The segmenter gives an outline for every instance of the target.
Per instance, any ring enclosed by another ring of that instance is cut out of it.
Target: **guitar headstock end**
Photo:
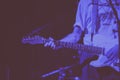
[[[21,41],[23,44],[29,43],[30,44],[43,44],[46,39],[38,35],[33,36],[31,37],[32,36],[23,37]]]

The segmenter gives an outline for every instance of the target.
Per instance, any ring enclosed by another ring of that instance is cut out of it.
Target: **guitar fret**
[[[73,45],[74,49],[76,49],[76,45],[74,43]]]
[[[69,42],[68,45],[69,43],[69,48],[72,48],[72,43]]]
[[[68,44],[66,41],[64,47],[69,48],[69,46],[67,46]]]
[[[82,46],[81,44],[79,49],[82,51],[84,51],[84,49],[83,44]]]
[[[76,49],[80,48],[79,47],[79,44],[76,44]]]
[[[74,47],[73,45],[75,44],[71,43],[71,48],[75,48]]]

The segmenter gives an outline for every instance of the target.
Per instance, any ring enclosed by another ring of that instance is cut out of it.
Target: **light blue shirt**
[[[100,1],[95,0],[97,2],[92,2],[93,0],[80,0],[77,11],[76,18],[74,26],[80,26],[80,27],[83,31],[85,30],[87,31],[87,35],[86,33],[84,39],[84,44],[97,46],[107,48],[109,48],[105,50],[107,51],[115,45],[118,44],[118,34],[119,33],[115,32],[112,31],[115,30],[117,31],[117,25],[116,21],[117,22],[111,7],[110,7],[109,3],[105,0],[98,0]],[[114,6],[116,9],[118,13],[119,18],[120,20],[120,0],[118,0],[119,6],[114,5]],[[91,33],[94,33],[93,40],[92,42],[91,40]],[[113,2],[113,4],[115,4],[114,0],[112,0]],[[98,6],[97,4],[98,2]]]

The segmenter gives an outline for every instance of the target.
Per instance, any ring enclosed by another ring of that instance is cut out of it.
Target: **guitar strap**
[[[93,43],[93,37],[96,32],[97,32],[99,24],[98,26],[97,22],[98,24],[98,0],[92,0],[92,16],[91,14],[92,21],[91,34],[91,43]]]

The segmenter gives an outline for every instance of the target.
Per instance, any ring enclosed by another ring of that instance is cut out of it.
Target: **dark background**
[[[61,66],[65,66],[74,63],[73,56],[75,54],[71,54],[75,51],[69,50],[64,50],[53,51],[52,49],[48,48],[44,48],[43,45],[38,45],[22,44],[21,39],[22,41],[22,38],[34,31],[38,30],[38,31],[34,33],[44,37],[47,38],[50,36],[57,40],[63,37],[72,31],[73,25],[75,20],[75,16],[77,5],[77,1],[79,0],[10,0],[8,1],[4,1],[2,4],[1,15],[2,25],[1,29],[2,35],[1,42],[2,47],[1,50],[2,50],[0,58],[0,69],[1,71],[0,80],[35,80],[39,79],[39,76],[46,73],[54,70]]]

